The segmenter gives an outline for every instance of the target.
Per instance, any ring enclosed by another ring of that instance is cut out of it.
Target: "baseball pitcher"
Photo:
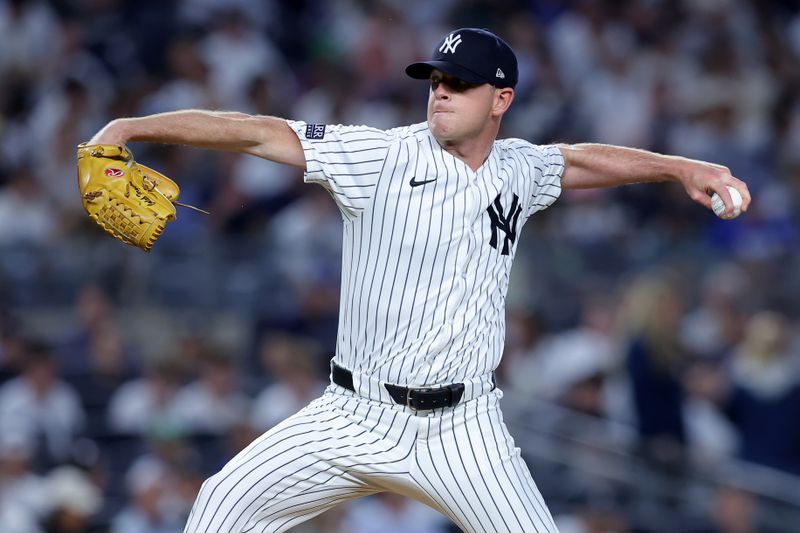
[[[610,187],[642,182],[679,181],[694,201],[710,209],[710,194],[718,193],[729,211],[733,208],[727,185],[741,192],[743,212],[751,201],[746,185],[722,166],[634,149],[593,144],[536,146],[522,139],[497,139],[499,124],[513,102],[518,75],[516,55],[502,39],[485,29],[464,28],[448,33],[436,46],[431,60],[407,66],[407,75],[430,82],[426,122],[385,130],[362,126],[325,125],[238,113],[191,110],[110,121],[82,150],[85,155],[94,146],[123,147],[129,141],[149,141],[235,151],[302,168],[305,181],[325,186],[339,207],[344,225],[340,314],[336,352],[331,364],[331,383],[324,395],[256,440],[204,483],[185,529],[186,533],[283,532],[339,503],[378,492],[391,491],[413,498],[443,513],[466,532],[556,532],[549,510],[503,421],[493,374],[503,352],[505,297],[521,229],[531,216],[554,203],[564,188]],[[84,190],[85,202],[98,202],[97,190]],[[167,183],[150,180],[150,190]],[[127,154],[121,147],[104,153]],[[174,200],[177,191],[159,195]]]

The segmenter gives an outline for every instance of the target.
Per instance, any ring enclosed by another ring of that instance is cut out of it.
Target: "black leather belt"
[[[434,388],[410,388],[386,383],[384,386],[395,403],[406,406],[416,410],[427,410],[454,406],[460,401],[465,389],[464,384],[460,383]],[[332,363],[332,381],[336,384],[355,393],[352,372]]]

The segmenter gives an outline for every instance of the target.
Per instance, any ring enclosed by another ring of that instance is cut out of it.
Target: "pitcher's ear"
[[[492,112],[495,115],[502,115],[508,110],[514,98],[515,93],[513,88],[495,88],[494,101]]]

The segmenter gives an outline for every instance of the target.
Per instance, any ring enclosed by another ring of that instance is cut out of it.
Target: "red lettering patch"
[[[104,172],[106,176],[111,177],[120,177],[124,176],[124,172],[122,169],[114,168],[106,168]]]

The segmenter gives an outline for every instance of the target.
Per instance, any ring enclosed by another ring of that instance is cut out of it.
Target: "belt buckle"
[[[412,399],[411,396],[412,392],[422,393],[431,392],[435,391],[436,389],[430,387],[418,388],[414,388],[408,387],[406,395],[406,406],[415,411],[415,412],[420,410],[419,408],[412,405],[411,403]],[[428,410],[427,408],[422,410]]]

